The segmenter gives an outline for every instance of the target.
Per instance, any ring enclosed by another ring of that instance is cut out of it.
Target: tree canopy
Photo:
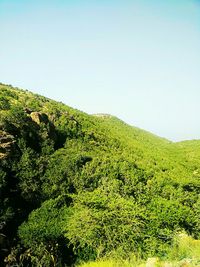
[[[200,238],[200,140],[174,143],[145,131],[128,125],[117,118],[109,115],[99,116],[87,114],[50,99],[8,85],[0,84],[0,254],[1,264],[7,266],[14,264],[22,264],[19,266],[72,266],[75,262],[94,259],[118,252],[122,257],[126,257],[133,252],[143,258],[156,255],[163,256],[169,251],[175,235],[182,231],[196,239]]]

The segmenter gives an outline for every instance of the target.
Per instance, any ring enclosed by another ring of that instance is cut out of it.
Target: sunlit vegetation
[[[196,140],[174,143],[137,128],[129,126],[115,117],[106,115],[89,115],[44,97],[6,85],[0,84],[0,266],[78,266],[85,267],[144,266],[152,259],[157,266],[161,266],[170,261],[171,266],[183,266],[184,261],[190,266],[200,266],[200,200],[200,141]]]

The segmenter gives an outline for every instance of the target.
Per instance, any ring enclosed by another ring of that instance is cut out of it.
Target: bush
[[[71,214],[67,222],[65,236],[67,237],[77,253],[82,254],[79,252],[83,251],[84,256],[84,260],[89,260],[95,256],[99,257],[103,255],[108,254],[116,250],[120,250],[123,252],[123,256],[127,257],[127,253],[135,251],[139,248],[143,234],[143,230],[144,222],[143,224],[144,209],[139,206],[133,199],[126,199],[121,197],[120,195],[113,192],[107,188],[107,190],[101,189],[97,189],[92,192],[88,192],[80,194],[74,197],[73,205],[71,208]]]

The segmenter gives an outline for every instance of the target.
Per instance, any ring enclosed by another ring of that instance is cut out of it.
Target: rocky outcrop
[[[0,130],[0,159],[2,159],[8,156],[14,143],[15,143],[14,137],[11,135],[10,135],[4,131]]]
[[[103,118],[111,118],[112,116],[112,115],[104,113],[96,113],[98,114],[93,114],[93,116]]]
[[[35,112],[31,112],[30,115],[31,119],[36,123],[39,125],[43,122],[44,123],[48,123],[49,121],[48,117],[45,113]]]

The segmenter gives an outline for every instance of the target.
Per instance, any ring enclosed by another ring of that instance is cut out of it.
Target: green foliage
[[[22,195],[24,199],[31,201],[35,201],[33,202],[39,201],[40,194],[41,182],[40,178],[44,171],[44,167],[45,169],[44,163],[40,157],[38,157],[37,153],[33,150],[29,148],[25,148],[24,150],[23,148],[23,153],[19,161],[13,169],[16,173],[16,177],[17,177],[19,181],[18,185],[20,189]]]
[[[196,240],[184,233],[179,233],[174,237],[172,246],[168,249],[168,253],[167,258],[163,259],[157,257],[153,257],[149,258],[145,261],[138,258],[133,254],[129,259],[123,260],[119,258],[115,257],[110,257],[98,259],[98,260],[80,264],[78,267],[108,267],[106,266],[115,267],[136,267],[154,266],[161,267],[165,266],[178,267],[184,266],[193,267],[198,267],[200,262],[200,241]]]
[[[200,198],[200,144],[198,140],[176,143],[163,139],[137,128],[129,126],[111,115],[91,116],[44,97],[6,85],[0,84],[0,235],[4,237],[4,246],[0,245],[0,265],[6,259],[8,266],[16,264],[23,266],[69,266],[76,261],[94,259],[105,256],[117,255],[122,258],[131,257],[132,253],[145,259],[156,255],[165,259],[174,242],[177,232],[184,231],[196,238],[200,238]]]
[[[8,110],[10,107],[9,100],[3,97],[0,97],[0,109],[3,110]]]
[[[195,240],[191,237],[184,233],[179,233],[179,234],[175,236],[172,248],[170,250],[168,256],[170,259],[177,260],[181,260],[185,258],[193,259],[194,260],[200,262],[200,240]]]
[[[84,250],[84,255],[85,257],[89,247],[96,256],[102,256],[122,247],[125,254],[130,251],[135,251],[139,246],[140,239],[143,234],[143,227],[144,229],[143,220],[144,208],[142,208],[132,199],[125,199],[115,192],[114,187],[106,183],[106,187],[97,189],[92,192],[85,193],[75,196],[71,210],[72,214],[69,218],[66,228],[66,236],[77,251]]]
[[[19,228],[19,235],[23,241],[24,245],[27,247],[35,248],[37,244],[48,242],[56,242],[62,235],[63,224],[65,223],[65,218],[67,211],[65,200],[63,197],[59,197],[54,200],[52,199],[48,200],[43,203],[41,207],[31,212],[29,216],[28,221],[23,223]]]
[[[61,251],[63,250],[62,245],[63,229],[66,222],[65,220],[68,215],[67,203],[68,199],[67,197],[59,197],[55,200],[51,199],[44,202],[41,207],[31,212],[28,218],[28,221],[23,223],[19,228],[18,234],[23,241],[23,245],[28,249],[23,253],[23,257],[24,257],[31,262],[32,266],[61,266]],[[66,257],[69,255],[64,255],[62,256]]]

